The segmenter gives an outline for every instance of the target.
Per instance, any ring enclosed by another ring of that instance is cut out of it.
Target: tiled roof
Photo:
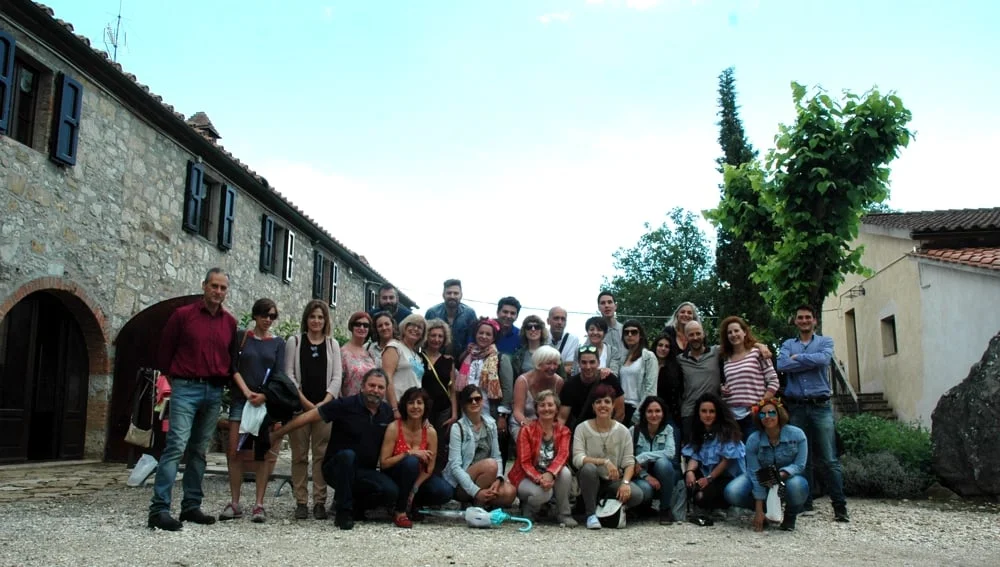
[[[139,82],[134,74],[126,72],[120,64],[112,60],[108,53],[92,46],[90,41],[87,37],[75,33],[73,25],[56,17],[53,9],[41,3],[30,0],[30,4],[45,12],[52,20],[64,28],[68,34],[74,37],[103,59],[106,63],[132,82],[148,95],[150,99],[174,116],[178,120],[194,130],[198,131],[194,124],[188,123],[183,114],[179,113],[173,106],[164,102],[162,97],[151,92],[149,87]],[[236,165],[256,180],[260,185],[302,216],[306,221],[314,226],[338,246],[371,271],[374,278],[388,282],[386,278],[369,265],[367,260],[347,247],[301,209],[268,184],[268,181],[242,162],[215,140],[210,140],[215,147]],[[400,291],[399,294],[402,299],[408,300],[411,305],[417,304]]]
[[[906,229],[914,233],[947,232],[993,230],[1000,230],[1000,207],[995,208],[963,209],[895,213],[882,213],[865,215],[862,220],[864,224]]]
[[[1000,247],[993,247],[989,248],[950,248],[922,250],[914,254],[919,257],[928,258],[945,262],[953,263],[1000,271]]]

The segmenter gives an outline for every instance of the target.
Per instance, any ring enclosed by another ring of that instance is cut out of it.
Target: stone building
[[[129,401],[139,367],[154,367],[159,331],[174,308],[198,298],[206,269],[219,265],[232,275],[228,308],[239,317],[261,296],[275,299],[283,318],[297,319],[310,298],[326,298],[332,307],[334,326],[343,329],[351,313],[370,307],[383,277],[360,256],[343,245],[219,144],[220,136],[204,113],[186,119],[59,19],[48,8],[26,0],[8,0],[0,8],[0,288],[0,463],[92,457],[119,460],[127,458],[128,448],[122,441],[129,420]],[[414,306],[404,294],[400,302]]]

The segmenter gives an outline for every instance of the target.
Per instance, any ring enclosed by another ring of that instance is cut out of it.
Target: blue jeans
[[[790,422],[804,431],[811,447],[815,447],[818,452],[810,452],[804,475],[809,485],[813,485],[813,464],[817,458],[824,466],[825,482],[833,507],[846,506],[846,501],[843,489],[843,481],[842,468],[836,453],[835,428],[831,403],[829,401],[820,403],[789,404]],[[811,506],[812,500],[811,492],[805,505]]]
[[[398,490],[398,494],[395,505],[395,512],[407,512],[407,502],[416,480],[420,473],[420,462],[415,456],[409,455],[390,468],[382,470],[396,483]],[[435,506],[444,504],[451,500],[454,490],[443,478],[437,475],[431,475],[420,487],[414,497],[413,507],[418,508],[425,506]]]
[[[753,510],[755,509],[755,500],[752,493],[752,484],[748,474],[755,474],[750,472],[740,476],[727,485],[724,492],[725,499],[730,505]],[[801,475],[795,475],[785,480],[786,490],[785,500],[786,504],[786,514],[799,514],[810,493],[808,482]]]
[[[386,475],[378,471],[357,466],[355,450],[344,449],[331,456],[327,455],[322,468],[325,481],[334,488],[337,513],[356,511],[361,512],[369,508],[384,506],[391,509],[397,501],[399,490],[395,482]]]
[[[205,383],[177,379],[171,380],[170,417],[170,426],[166,436],[166,444],[157,468],[149,511],[150,515],[170,510],[173,485],[176,479],[178,466],[187,449],[187,458],[182,484],[183,489],[182,512],[200,507],[203,496],[202,483],[206,467],[206,452],[208,444],[216,429],[220,411],[222,388]]]
[[[654,462],[649,473],[659,481],[661,487],[659,490],[659,510],[662,512],[672,509],[672,497],[676,476],[676,472],[672,462],[661,458]],[[655,492],[648,481],[641,479],[636,479],[633,484],[643,491],[643,503],[649,502],[653,499]]]

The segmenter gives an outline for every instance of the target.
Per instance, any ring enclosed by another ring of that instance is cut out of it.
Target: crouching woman
[[[479,387],[469,384],[458,393],[458,402],[462,410],[462,417],[451,426],[448,461],[443,478],[455,489],[455,499],[465,503],[473,502],[478,506],[489,508],[511,506],[516,496],[516,490],[514,486],[506,482],[501,473],[500,454],[496,421],[483,413],[484,397]]]
[[[780,482],[785,484],[785,507],[783,520],[780,526],[781,530],[790,531],[795,530],[796,518],[809,494],[809,484],[802,475],[808,458],[808,443],[804,432],[799,428],[789,424],[789,415],[778,398],[772,398],[758,403],[752,414],[756,431],[751,434],[746,444],[746,472],[727,486],[725,490],[725,499],[732,505],[754,510],[753,527],[755,531],[762,531],[766,525],[765,510],[768,492],[773,485]]]

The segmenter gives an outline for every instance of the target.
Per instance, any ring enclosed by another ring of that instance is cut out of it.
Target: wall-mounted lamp
[[[853,287],[849,289],[846,293],[846,297],[854,299],[853,298],[866,295],[866,291],[862,284]]]

